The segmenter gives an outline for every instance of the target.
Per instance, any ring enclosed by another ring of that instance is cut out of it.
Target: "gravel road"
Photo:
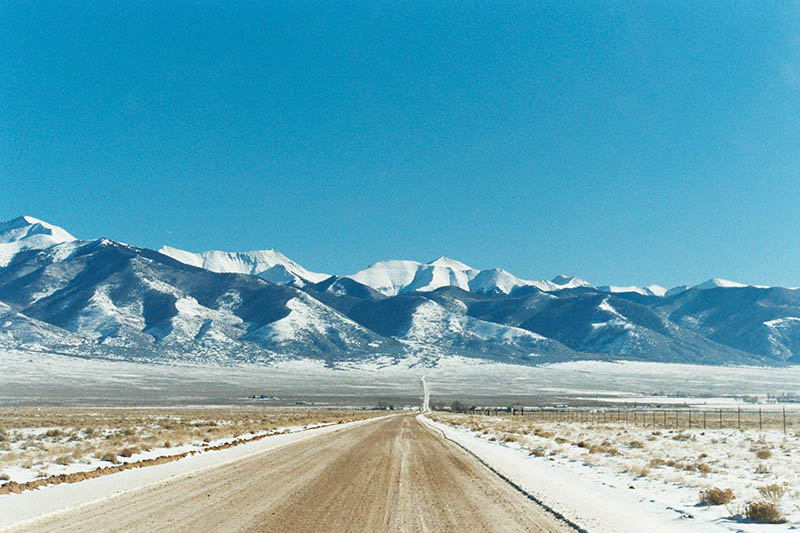
[[[395,416],[336,431],[226,464],[111,497],[25,524],[23,531],[256,531],[260,532],[489,531],[569,531],[573,530],[521,494],[461,450],[410,416]]]

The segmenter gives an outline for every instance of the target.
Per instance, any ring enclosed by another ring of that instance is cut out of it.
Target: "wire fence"
[[[463,411],[467,413],[493,416],[502,415],[523,417],[534,422],[569,422],[593,424],[630,424],[657,429],[712,429],[767,430],[800,431],[800,410],[772,409],[724,409],[663,409],[630,408],[608,409],[586,408],[515,408],[511,409],[493,408],[486,408],[473,411]]]

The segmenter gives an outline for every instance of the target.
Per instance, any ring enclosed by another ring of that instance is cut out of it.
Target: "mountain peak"
[[[572,275],[568,276],[563,274],[560,274],[552,278],[551,282],[560,285],[569,285],[580,286],[584,285],[589,286],[588,282],[577,277]]]
[[[713,278],[704,282],[693,287],[693,288],[702,290],[718,288],[736,288],[747,287],[747,285],[741,283],[720,278]]]
[[[576,276],[568,276],[563,274],[559,274],[552,279],[549,283],[542,282],[552,288],[545,289],[548,290],[554,290],[551,286],[555,286],[555,290],[565,289],[580,287],[592,287],[592,285],[586,281]]]
[[[62,228],[48,223],[31,216],[25,215],[0,223],[0,268],[8,265],[16,254],[24,250],[33,250],[44,249],[62,243],[76,241],[77,239]]]
[[[455,270],[474,270],[473,268],[459,261],[448,258],[444,256],[442,256],[437,259],[428,263],[428,265],[432,266],[436,266],[448,268]]]
[[[76,238],[70,234],[64,229],[28,215],[24,215],[4,222],[0,222],[0,242],[6,243],[11,242],[16,242],[37,235],[44,235],[51,236],[54,243],[67,242],[76,240]]]

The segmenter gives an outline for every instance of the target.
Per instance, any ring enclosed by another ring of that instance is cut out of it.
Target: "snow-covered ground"
[[[533,422],[527,417],[507,418],[431,414],[424,421],[470,451],[544,503],[590,531],[608,532],[709,531],[782,531],[796,528],[800,522],[800,438],[795,432],[784,435],[782,431],[692,430],[656,430],[644,427],[556,422]],[[777,504],[789,523],[778,525],[755,524],[742,519],[746,504],[764,499],[758,487],[777,484],[784,493]],[[736,497],[729,505],[709,506],[700,504],[700,491],[714,487],[732,490]],[[756,455],[763,449],[770,452],[768,457]]]
[[[650,397],[654,403],[667,403],[667,398],[693,399],[696,405],[702,405],[711,397],[731,402],[735,396],[758,396],[765,401],[767,394],[796,393],[800,390],[800,366],[781,368],[759,367],[720,367],[658,363],[586,361],[532,366],[520,366],[493,363],[460,357],[444,357],[431,367],[432,360],[426,352],[400,360],[387,356],[367,360],[326,362],[321,360],[285,358],[268,365],[250,364],[219,366],[204,364],[148,364],[125,361],[92,359],[51,353],[32,346],[28,351],[0,349],[0,405],[62,404],[123,405],[236,403],[250,394],[276,395],[292,403],[296,400],[342,404],[366,404],[382,399],[419,405],[423,396],[419,379],[425,374],[432,391],[431,402],[474,401],[480,405],[507,405],[517,401],[536,406],[545,398],[606,400],[635,403]]]
[[[310,429],[299,427],[291,428],[292,431],[221,450],[204,452],[186,457],[178,461],[142,468],[128,470],[75,483],[68,483],[47,486],[18,494],[0,495],[0,528],[32,519],[36,517],[70,508],[163,481],[178,476],[186,475],[233,461],[268,450],[274,449],[344,427],[344,424],[333,424]],[[367,421],[357,421],[346,424],[351,425],[361,424]],[[175,450],[168,450],[171,454]]]

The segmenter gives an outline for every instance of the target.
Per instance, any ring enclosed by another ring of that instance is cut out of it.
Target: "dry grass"
[[[290,427],[299,427],[353,421],[383,414],[378,412],[335,409],[230,407],[226,408],[89,409],[85,408],[0,409],[0,476],[0,481],[9,481],[8,467],[22,467],[30,474],[12,474],[14,482],[30,479],[41,471],[49,469],[51,474],[61,471],[68,465],[95,463],[99,460],[116,464],[121,461],[136,460],[140,453],[161,448],[209,446],[217,442],[224,442],[248,436],[275,433]]]
[[[772,483],[758,488],[760,494],[764,500],[773,503],[778,503],[782,498],[786,492],[786,487],[783,486],[776,483]]]

